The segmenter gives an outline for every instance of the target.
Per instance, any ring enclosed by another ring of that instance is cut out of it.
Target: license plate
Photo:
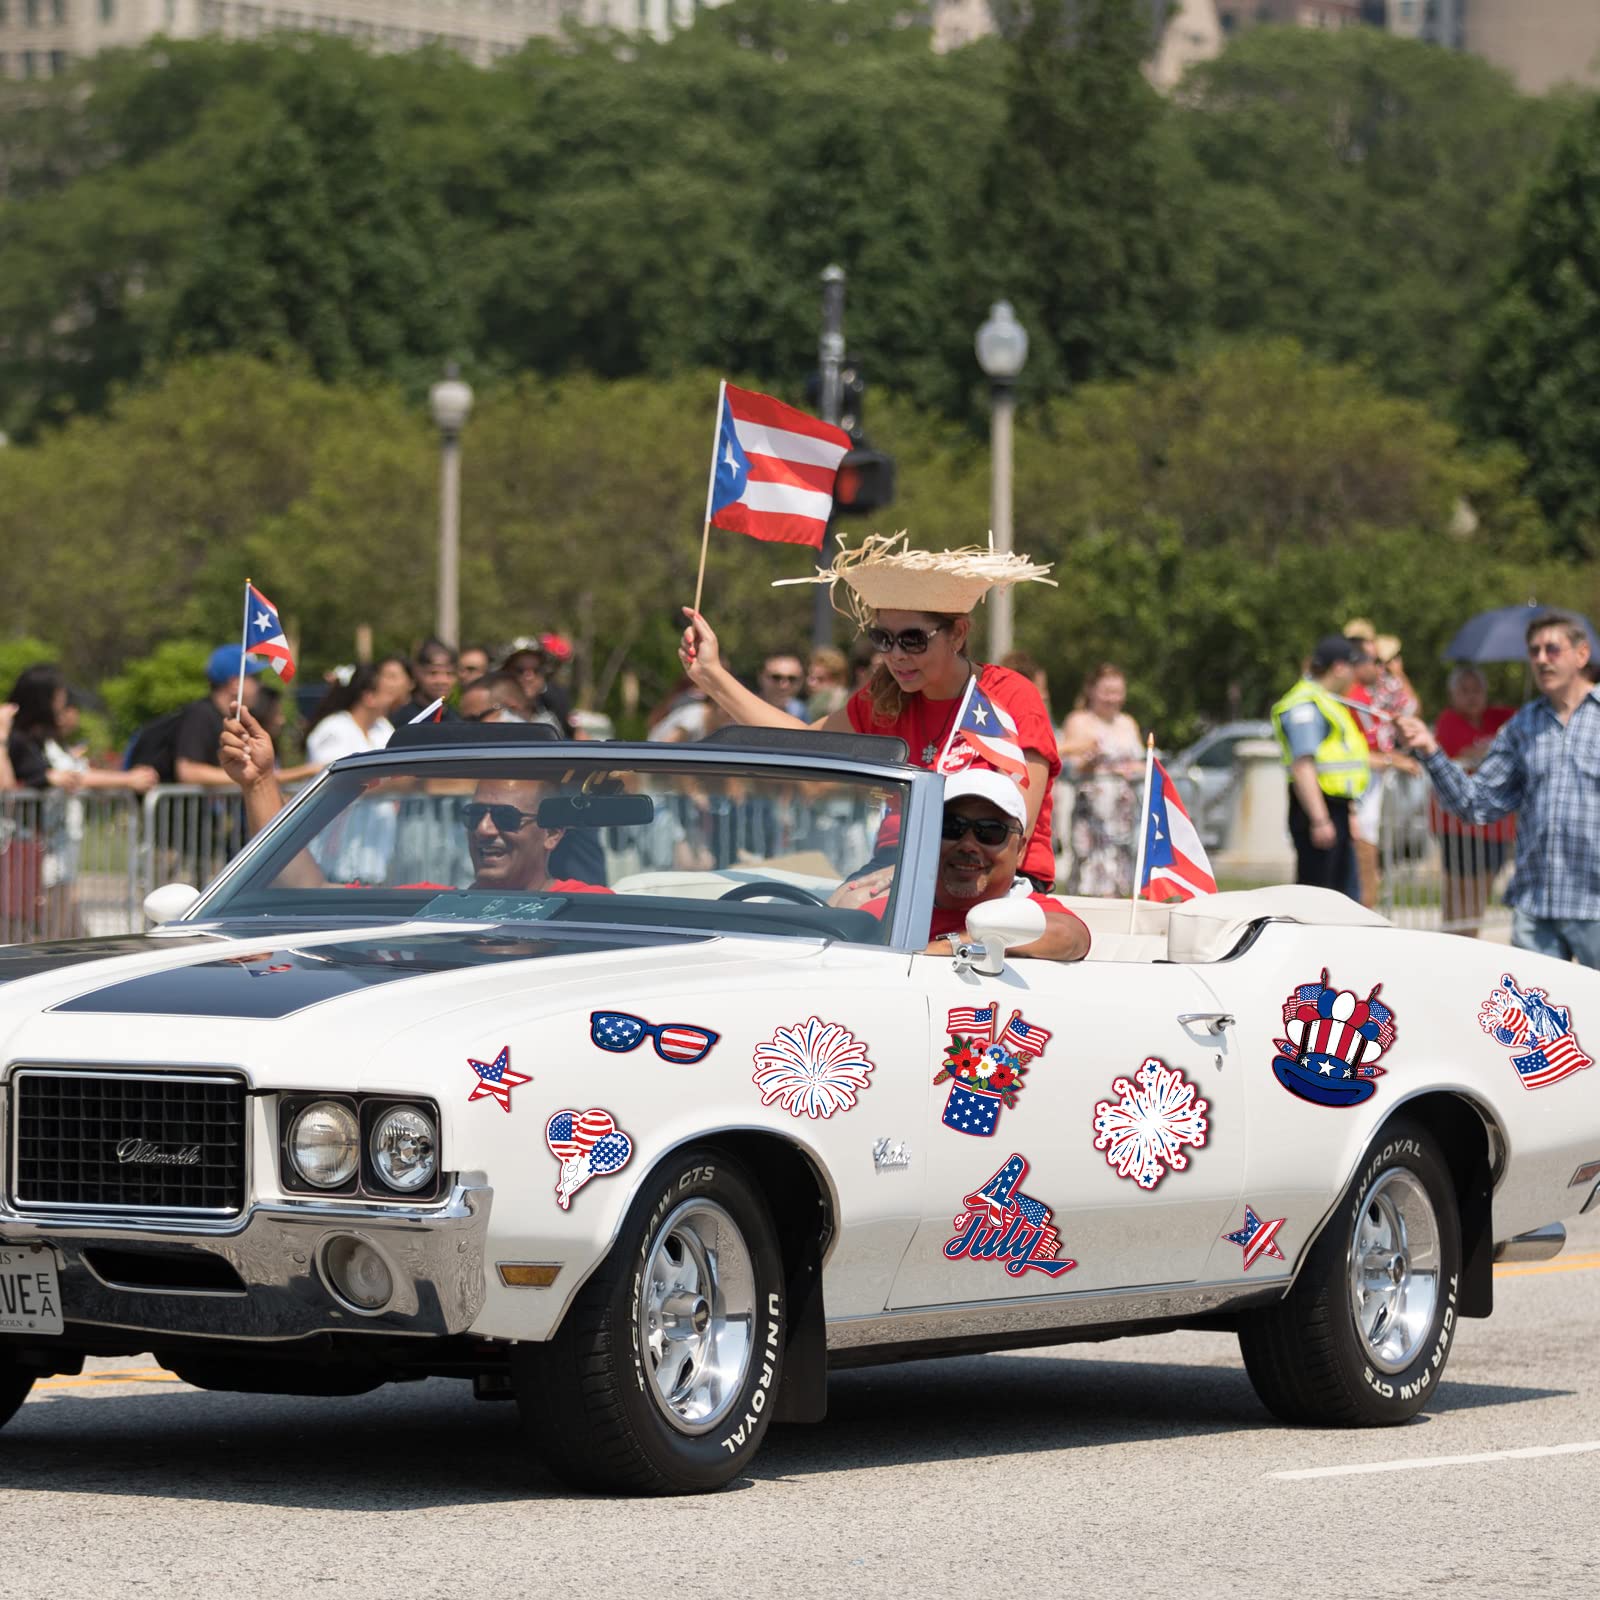
[[[22,1333],[58,1335],[64,1331],[54,1255],[52,1251],[42,1248],[0,1246],[0,1333]]]

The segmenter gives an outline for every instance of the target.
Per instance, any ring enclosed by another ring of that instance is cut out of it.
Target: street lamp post
[[[989,317],[976,332],[975,347],[979,364],[990,381],[991,405],[991,521],[995,550],[1004,553],[1012,551],[1013,521],[1012,515],[1014,386],[1027,358],[1028,337],[1009,302],[1003,300],[993,303]],[[991,615],[988,655],[999,662],[1013,647],[1013,598],[1009,587],[1001,587],[990,596]]]
[[[432,386],[429,396],[430,413],[441,435],[441,481],[436,636],[453,648],[459,643],[459,525],[460,503],[460,435],[471,410],[474,396],[471,387],[460,379],[458,366],[453,361],[447,365],[444,379]]]

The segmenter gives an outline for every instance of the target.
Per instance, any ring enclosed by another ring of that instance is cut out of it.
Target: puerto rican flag
[[[719,395],[719,422],[708,497],[708,521],[714,526],[765,541],[821,546],[832,511],[835,482],[841,461],[852,445],[846,432],[765,395],[723,383]]]
[[[1029,786],[1029,775],[1015,720],[980,688],[975,674],[970,679],[960,710],[934,770],[944,773],[960,772],[975,765],[984,766],[1011,776],[1023,790]]]
[[[1199,835],[1171,779],[1159,761],[1154,761],[1145,820],[1145,842],[1140,897],[1158,901],[1179,901],[1217,892],[1217,882]]]
[[[293,678],[295,670],[293,653],[283,629],[277,609],[248,579],[246,586],[244,642],[246,654],[266,656],[272,663],[279,676],[286,681]]]

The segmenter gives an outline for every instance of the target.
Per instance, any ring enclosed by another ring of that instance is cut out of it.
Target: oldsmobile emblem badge
[[[903,1142],[894,1142],[887,1138],[880,1138],[873,1145],[873,1157],[875,1168],[880,1171],[898,1168],[908,1168],[912,1162],[908,1146]]]
[[[116,1158],[120,1164],[140,1166],[168,1166],[189,1167],[201,1165],[201,1151],[198,1145],[167,1148],[140,1138],[131,1137],[121,1140],[115,1147]]]

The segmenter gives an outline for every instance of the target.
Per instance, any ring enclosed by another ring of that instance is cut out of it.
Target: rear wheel
[[[685,1149],[657,1168],[634,1201],[611,1254],[585,1285],[551,1341],[518,1345],[513,1354],[514,1387],[524,1423],[546,1466],[563,1481],[582,1488],[666,1494],[718,1489],[746,1469],[765,1433],[781,1376],[784,1324],[782,1255],[766,1203],[743,1169],[714,1148]]]
[[[1460,1206],[1439,1140],[1420,1124],[1397,1117],[1378,1134],[1285,1301],[1253,1317],[1239,1333],[1246,1369],[1264,1405],[1285,1421],[1353,1426],[1392,1425],[1413,1417],[1430,1398],[1443,1372],[1455,1330],[1461,1266]]]

